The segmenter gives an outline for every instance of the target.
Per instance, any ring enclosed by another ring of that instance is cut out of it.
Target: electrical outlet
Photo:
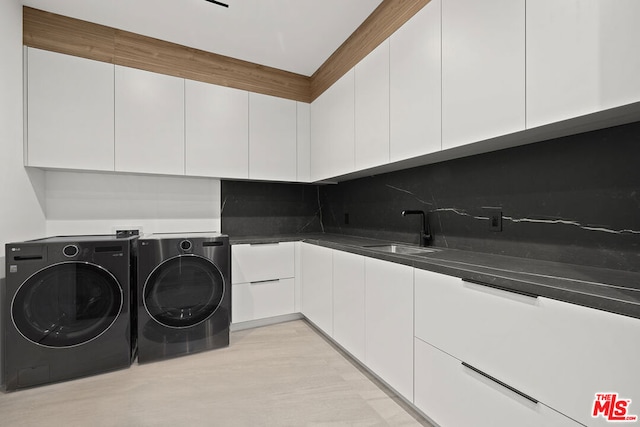
[[[492,208],[484,208],[486,215],[489,219],[489,230],[496,232],[502,232],[502,208],[496,208],[490,207]]]
[[[348,225],[350,221],[349,214],[350,213],[345,213],[344,216],[344,224],[347,225]]]

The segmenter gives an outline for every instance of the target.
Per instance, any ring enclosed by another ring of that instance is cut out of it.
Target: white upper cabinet
[[[114,65],[36,49],[27,48],[27,152],[26,164],[31,166],[110,171],[114,171]]]
[[[207,176],[225,178],[249,178],[249,169],[248,129],[249,125],[248,108],[248,92],[241,90],[194,81],[186,80],[185,85],[186,154],[186,175]]]
[[[523,130],[525,126],[525,0],[442,0],[442,148],[446,149]]]
[[[297,181],[304,182],[310,182],[310,164],[311,160],[310,155],[311,144],[310,125],[310,104],[301,102],[296,102],[297,114]]]
[[[634,102],[640,101],[640,56],[638,52],[640,4],[637,0],[528,0],[526,5],[527,127],[530,128]]]
[[[255,93],[250,93],[249,98],[249,178],[263,180],[290,181],[297,181],[297,135],[296,122],[297,118],[296,101]]]
[[[396,161],[441,150],[441,0],[432,0],[390,37],[390,161]]]
[[[184,139],[185,135],[184,118],[184,79],[116,65],[115,75],[115,171],[184,175]]]
[[[360,170],[388,163],[389,159],[389,40],[387,39],[355,66],[355,169]]]
[[[351,69],[311,104],[311,177],[313,181],[331,178],[354,171],[355,167],[355,122],[354,118],[355,110],[355,92],[354,69]]]

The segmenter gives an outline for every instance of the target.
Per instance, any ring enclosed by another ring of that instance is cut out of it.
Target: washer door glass
[[[161,324],[169,327],[180,328],[193,326],[209,318],[218,308],[223,298],[225,287],[223,276],[217,267],[210,260],[194,255],[183,255],[168,260],[159,265],[152,273],[145,284],[143,294],[145,308],[152,318]]]
[[[99,336],[113,324],[119,315],[123,304],[123,292],[120,285],[112,274],[97,265],[78,262],[68,262],[54,265],[41,270],[33,275],[22,284],[16,293],[11,308],[12,319],[16,327],[24,337],[37,344],[52,347],[68,347],[85,343]]]

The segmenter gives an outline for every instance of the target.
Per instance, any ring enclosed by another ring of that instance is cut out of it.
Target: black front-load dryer
[[[193,233],[189,234],[152,234],[139,239],[138,268],[138,362],[143,363],[228,346],[231,311],[230,250],[228,237],[217,233]]]
[[[66,236],[6,244],[6,292],[4,300],[4,374],[6,390],[13,390],[130,367],[132,356],[132,331],[130,327],[130,286],[135,277],[131,270],[135,267],[135,238],[119,238],[115,236]]]

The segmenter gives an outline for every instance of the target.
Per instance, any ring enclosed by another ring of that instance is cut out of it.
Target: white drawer
[[[294,279],[290,278],[288,279],[278,279],[269,281],[235,284],[232,287],[232,323],[236,323],[277,316],[294,313]]]
[[[232,245],[232,282],[235,284],[283,278],[290,278],[294,277],[295,259],[294,242],[280,242],[282,243]]]
[[[464,365],[458,360],[428,344],[416,338],[415,343],[415,405],[436,423],[443,427],[471,426],[482,427],[510,427],[514,426],[525,427],[577,427],[579,424],[542,404],[528,399],[509,388],[507,384],[501,384]]]
[[[531,298],[464,282],[458,278],[418,269],[415,273],[415,336],[427,342],[457,358],[473,365],[481,366],[490,372],[516,382],[514,386],[534,395],[534,390],[527,390],[531,385],[517,382],[511,375],[521,370],[528,369],[535,362],[541,333],[539,322],[540,310],[538,299]]]
[[[591,412],[596,393],[616,392],[623,398],[635,400],[630,409],[630,415],[640,415],[640,379],[640,365],[636,362],[640,351],[640,320],[541,297],[533,298],[465,282],[456,278],[422,270],[415,270],[415,336],[450,354],[499,378],[581,423],[591,426],[608,425],[604,418],[592,419]]]

